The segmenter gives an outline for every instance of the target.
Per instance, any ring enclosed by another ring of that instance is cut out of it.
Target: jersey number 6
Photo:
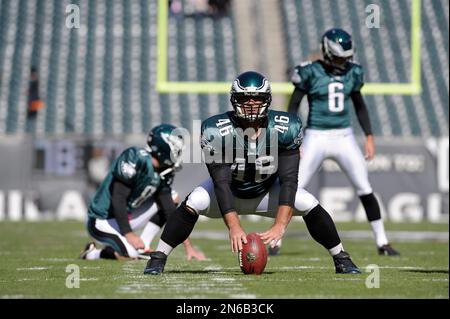
[[[329,110],[332,112],[342,112],[344,109],[344,95],[343,91],[339,92],[336,90],[343,90],[344,86],[342,83],[338,82],[333,82],[328,85],[328,88]]]

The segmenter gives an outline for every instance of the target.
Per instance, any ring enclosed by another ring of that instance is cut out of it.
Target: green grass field
[[[338,224],[346,250],[350,252],[356,264],[364,270],[367,265],[376,263],[380,268],[380,288],[367,289],[365,282],[370,273],[364,272],[360,275],[336,275],[331,259],[325,250],[307,236],[305,224],[295,221],[291,223],[279,257],[270,257],[264,274],[260,276],[243,275],[240,271],[236,255],[231,254],[224,224],[219,220],[198,223],[193,234],[193,243],[209,257],[206,261],[186,261],[182,247],[175,250],[168,262],[165,273],[160,276],[144,276],[143,271],[146,261],[84,261],[76,258],[88,240],[83,224],[76,222],[50,222],[28,223],[0,222],[0,297],[5,298],[218,298],[302,298],[449,298],[449,239],[413,241],[392,241],[401,253],[401,257],[384,257],[376,254],[374,241],[367,238],[346,238],[349,230],[369,231],[368,223]],[[416,231],[438,232],[442,235],[448,234],[448,224],[387,224],[389,232],[404,231]],[[80,288],[66,288],[66,267],[72,263],[80,267]],[[264,230],[269,224],[266,220],[254,223],[243,221],[247,232]]]

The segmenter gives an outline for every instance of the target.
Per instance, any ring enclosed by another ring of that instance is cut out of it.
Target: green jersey
[[[240,128],[239,123],[232,111],[211,117],[204,121],[201,129],[202,133],[201,142],[206,162],[224,162],[230,164],[232,175],[231,189],[234,195],[239,198],[254,198],[267,192],[277,178],[277,172],[278,154],[284,151],[299,149],[303,135],[301,119],[296,115],[284,112],[269,110],[266,122],[258,139],[252,139],[254,130],[244,130]]]
[[[341,75],[328,74],[319,60],[314,62],[306,62],[296,67],[293,73],[292,80],[295,87],[305,92],[308,97],[309,107],[309,111],[307,123],[308,128],[323,130],[332,129],[346,128],[351,126],[350,107],[351,100],[350,96],[352,92],[360,91],[364,83],[363,76],[363,70],[361,66],[357,64],[349,62],[345,74]]]
[[[118,180],[127,185],[131,188],[131,192],[127,199],[127,205],[129,210],[139,207],[144,201],[154,194],[161,184],[161,179],[158,173],[155,172],[152,163],[152,158],[150,152],[143,148],[137,147],[130,147],[121,153],[121,154],[112,164],[110,170],[95,194],[89,206],[88,211],[89,217],[104,219],[108,219],[113,218],[111,195],[111,188],[114,180]]]

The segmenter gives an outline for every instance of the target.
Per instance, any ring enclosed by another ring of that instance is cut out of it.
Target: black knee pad
[[[190,211],[185,204],[184,201],[177,209],[169,218],[160,239],[169,245],[174,248],[183,242],[188,238],[194,227],[198,219],[198,215]]]
[[[367,218],[369,222],[381,219],[381,214],[379,205],[378,201],[372,192],[371,194],[360,196],[360,199],[362,203],[366,213]]]
[[[313,239],[323,246],[327,249],[331,249],[341,243],[341,241],[337,232],[334,222],[329,214],[321,205],[316,205],[307,215],[303,217],[308,230]]]

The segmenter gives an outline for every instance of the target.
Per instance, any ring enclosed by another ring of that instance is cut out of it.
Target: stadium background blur
[[[352,34],[356,51],[355,59],[364,67],[366,75],[365,93],[379,154],[369,166],[373,185],[381,200],[384,217],[392,221],[411,221],[448,222],[448,162],[449,94],[448,53],[449,3],[445,0],[355,1],[304,0],[224,1],[191,0],[131,1],[82,0],[76,1],[0,0],[0,220],[85,219],[86,206],[108,163],[128,145],[145,145],[145,135],[151,127],[161,123],[170,123],[187,128],[192,136],[184,170],[177,176],[175,186],[182,196],[208,175],[201,163],[191,163],[198,149],[199,120],[230,109],[228,92],[232,79],[242,71],[254,69],[264,74],[274,83],[274,109],[285,109],[293,86],[289,82],[289,70],[300,62],[318,57],[320,37],[330,27],[341,27]],[[311,190],[334,215],[338,221],[366,220],[352,188],[337,167],[327,162],[311,184]],[[353,114],[357,136],[363,137]],[[301,116],[306,120],[307,106],[303,104]]]

